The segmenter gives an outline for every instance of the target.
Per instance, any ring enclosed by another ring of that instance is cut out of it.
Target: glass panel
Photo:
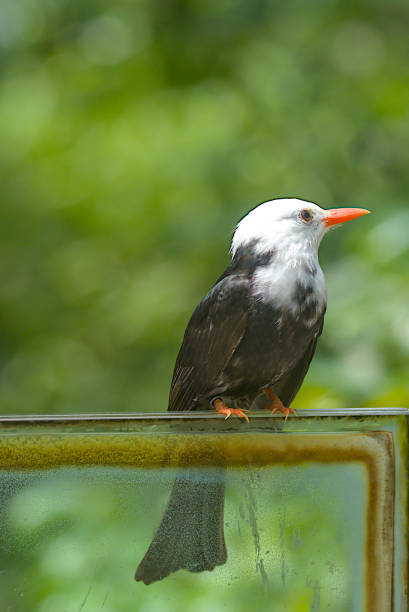
[[[28,418],[11,418],[0,421],[0,479],[1,485],[0,582],[2,609],[15,611],[100,610],[106,612],[180,610],[270,610],[276,612],[363,612],[406,612],[407,560],[407,410],[391,410],[386,414],[367,410],[324,413],[300,411],[300,417],[288,419],[256,413],[248,424],[231,419],[227,421],[210,413],[138,416],[132,415]],[[203,564],[217,565],[213,571],[191,572],[180,570],[147,586],[133,577],[159,524],[176,478],[177,497],[167,507],[168,522],[163,541],[159,538],[152,569],[148,564],[139,569],[139,577],[148,581],[187,559],[196,571]],[[224,535],[227,551],[226,561],[220,521],[225,490]]]

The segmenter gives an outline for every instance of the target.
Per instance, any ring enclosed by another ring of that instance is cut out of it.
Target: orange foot
[[[247,410],[229,408],[220,398],[216,398],[212,403],[216,411],[220,414],[224,414],[226,415],[225,419],[228,419],[231,415],[235,415],[240,418],[244,418],[248,423],[249,420],[246,414]]]
[[[296,411],[292,407],[288,408],[284,406],[279,398],[271,389],[267,387],[264,391],[270,399],[272,403],[268,407],[274,415],[278,411],[283,413],[285,416],[285,422],[287,419],[289,414],[297,415]]]

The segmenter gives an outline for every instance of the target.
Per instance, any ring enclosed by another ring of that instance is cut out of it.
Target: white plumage
[[[266,202],[251,211],[239,222],[232,240],[231,251],[233,258],[238,249],[253,243],[255,252],[259,255],[271,253],[271,264],[259,267],[255,272],[253,282],[254,295],[263,302],[269,302],[297,316],[300,307],[298,302],[293,299],[295,288],[308,285],[313,288],[306,300],[314,300],[318,306],[317,313],[321,314],[326,305],[327,297],[325,279],[318,260],[318,247],[328,228],[322,222],[327,212],[314,203],[292,198],[294,199],[279,199]],[[305,222],[300,214],[303,210],[310,211],[312,216],[310,221]],[[314,325],[316,321],[315,317],[309,321],[303,320],[308,325]]]

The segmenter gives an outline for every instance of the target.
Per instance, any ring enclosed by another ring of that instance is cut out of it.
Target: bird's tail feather
[[[225,470],[217,469],[213,471],[190,470],[182,477],[176,478],[169,500],[160,524],[146,553],[135,573],[135,580],[150,584],[180,569],[184,569],[194,572],[209,571],[226,562],[227,556],[224,538],[223,522],[225,481]]]

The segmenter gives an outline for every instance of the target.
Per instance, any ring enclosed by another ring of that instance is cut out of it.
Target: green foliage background
[[[3,413],[165,410],[173,364],[189,314],[228,262],[228,245],[236,220],[260,201],[288,195],[315,201],[323,206],[358,206],[370,208],[374,213],[331,234],[320,248],[329,290],[329,306],[324,333],[308,377],[295,406],[324,407],[408,404],[409,321],[408,316],[409,70],[408,3],[404,0],[339,1],[196,0],[162,1],[2,0],[0,7],[0,174],[2,206],[0,229],[0,406]]]
[[[54,0],[0,0],[0,412],[7,413],[146,411],[165,410],[174,360],[191,311],[228,263],[229,241],[236,221],[260,201],[289,195],[314,201],[325,207],[354,206],[370,208],[374,213],[329,234],[321,248],[321,262],[328,281],[329,304],[324,333],[295,407],[389,406],[409,405],[409,274],[407,265],[409,244],[409,6],[406,0]],[[105,610],[168,610],[168,593],[179,583],[180,606],[206,610],[227,587],[208,588],[209,576],[182,573],[158,586],[162,595],[156,597],[133,583],[132,574],[163,508],[169,487],[156,496],[146,497],[115,474],[90,487],[63,474],[63,482],[32,475],[18,493],[13,474],[3,475],[1,514],[1,583],[9,610],[95,609],[105,605],[105,587],[115,590]],[[337,531],[333,512],[309,512],[305,493],[293,493],[289,503],[298,513],[283,536],[290,539],[293,527],[307,538],[305,548],[293,556],[302,568],[315,540],[315,525],[321,538]],[[313,591],[323,569],[319,565],[305,599],[292,586],[292,609],[302,612],[318,609]],[[261,588],[243,579],[237,592],[248,610]],[[327,536],[329,558],[350,569],[351,558]],[[287,477],[268,490],[281,507]],[[280,522],[265,523],[275,550]],[[342,571],[333,580],[343,586]]]

